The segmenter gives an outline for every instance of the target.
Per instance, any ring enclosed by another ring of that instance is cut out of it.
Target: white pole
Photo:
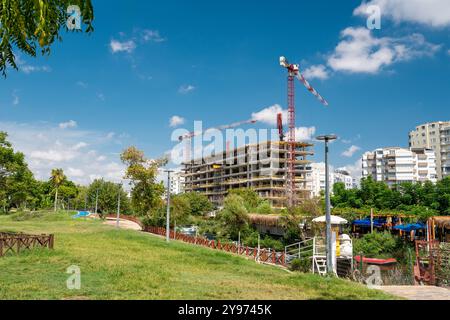
[[[371,225],[371,232],[373,235],[374,227],[374,212],[372,207],[371,209],[370,221]]]
[[[98,189],[97,187],[96,193],[96,197],[95,208],[95,213],[93,214],[97,214],[98,206]]]
[[[166,242],[170,242],[170,187],[171,183],[170,180],[170,173],[174,171],[168,170],[165,171],[168,173],[167,196],[167,205],[166,224]]]
[[[258,232],[258,244],[257,259],[258,264],[260,261],[260,235]]]
[[[122,185],[120,184],[119,183],[118,198],[118,203],[117,212],[116,223],[116,227],[119,228],[120,224],[120,194],[122,189]]]

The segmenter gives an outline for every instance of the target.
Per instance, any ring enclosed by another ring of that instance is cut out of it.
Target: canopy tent
[[[422,223],[416,223],[414,224],[408,224],[400,225],[393,227],[393,229],[402,231],[409,232],[413,231],[426,229],[426,225]]]
[[[355,226],[364,227],[369,227],[371,226],[371,222],[370,218],[366,218],[366,219],[357,220],[353,221],[353,225]],[[384,225],[385,221],[380,219],[374,219],[373,222],[373,226],[376,227],[381,227]]]
[[[349,222],[345,219],[337,216],[332,215],[330,216],[331,220],[331,224],[334,225],[341,225],[346,224]],[[317,223],[326,223],[326,216],[320,216],[320,217],[313,219],[312,222]]]

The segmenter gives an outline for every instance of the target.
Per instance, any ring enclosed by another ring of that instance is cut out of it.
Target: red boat
[[[363,263],[375,265],[388,265],[397,263],[397,260],[393,258],[389,259],[385,259],[369,258],[363,257]],[[359,257],[361,256],[356,256],[355,259],[355,261],[359,263],[361,258]]]

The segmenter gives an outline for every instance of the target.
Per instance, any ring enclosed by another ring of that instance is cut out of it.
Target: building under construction
[[[270,141],[252,145],[248,145],[219,153],[203,159],[194,159],[184,164],[185,192],[198,192],[207,196],[211,202],[219,206],[222,205],[223,201],[229,190],[241,188],[250,188],[254,190],[264,199],[268,200],[274,208],[283,208],[288,205],[289,195],[288,181],[289,143],[281,141]],[[310,162],[307,158],[314,154],[311,150],[312,144],[297,142],[295,146],[295,157],[294,168],[295,176],[294,201],[310,198],[311,191],[307,189],[306,177],[308,172],[307,166]]]

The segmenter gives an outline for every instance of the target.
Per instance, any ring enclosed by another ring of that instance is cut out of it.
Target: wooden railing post
[[[51,234],[49,237],[49,249],[53,249],[54,247],[54,234]]]

